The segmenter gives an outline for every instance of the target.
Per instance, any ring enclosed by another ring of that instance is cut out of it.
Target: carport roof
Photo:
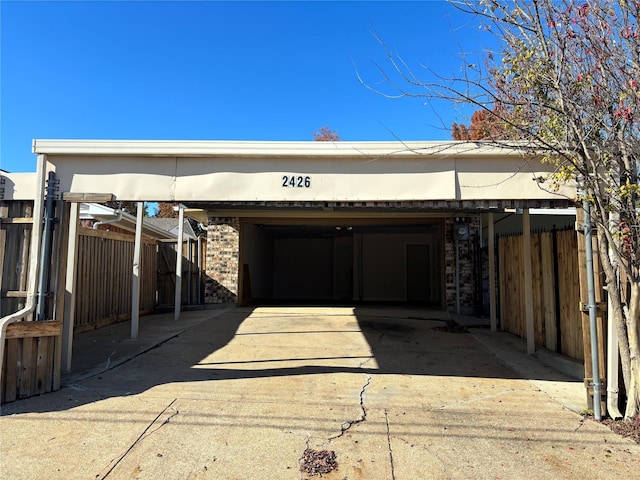
[[[524,144],[513,142],[498,146],[494,142],[480,141],[471,142],[451,141],[363,141],[351,142],[347,141],[333,142],[301,141],[239,141],[217,140],[88,140],[66,139],[34,139],[32,145],[32,153],[55,155],[129,155],[152,156],[184,156],[227,157],[231,156],[264,158],[269,157],[304,156],[335,158],[340,157],[380,157],[453,156],[460,157],[513,156],[522,157]]]
[[[556,192],[543,185],[544,177],[554,170],[554,165],[544,164],[524,146],[516,142],[497,146],[490,142],[312,142],[125,140],[34,140],[33,147],[46,169],[55,170],[61,192],[81,198],[94,194],[111,194],[116,200],[181,202],[187,205],[197,202],[222,202],[242,208],[261,203],[260,208],[284,209],[301,205],[305,208],[390,208],[451,209],[490,209],[497,202],[503,202],[507,208],[566,207],[575,195],[575,186],[566,185]]]

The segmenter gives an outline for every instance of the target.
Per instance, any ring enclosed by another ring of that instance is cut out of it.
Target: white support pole
[[[178,208],[178,217],[179,221],[178,228],[178,235],[176,251],[176,270],[175,293],[175,300],[174,321],[179,321],[181,310],[182,286],[182,260],[183,256],[182,252],[183,248],[184,220],[184,205],[180,204]]]
[[[524,282],[524,295],[527,353],[530,354],[535,354],[535,339],[534,318],[533,305],[532,282],[532,264],[531,241],[530,216],[528,208],[524,208],[522,216],[523,240],[523,260]]]
[[[488,215],[488,239],[489,287],[490,321],[491,331],[493,332],[497,331],[496,285],[495,270],[495,244],[494,221],[494,217],[491,211]]]
[[[72,352],[75,318],[76,286],[77,245],[78,235],[79,211],[80,203],[70,203],[69,235],[68,242],[68,256],[66,270],[65,308],[63,320],[62,341],[62,372],[70,372],[72,365]]]
[[[140,286],[140,270],[142,243],[143,216],[144,210],[144,202],[137,202],[137,215],[134,252],[133,269],[132,300],[131,329],[131,338],[135,340],[138,336],[139,326],[139,322]]]

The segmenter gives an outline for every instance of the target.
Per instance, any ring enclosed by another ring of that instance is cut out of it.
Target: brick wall
[[[230,217],[211,217],[208,223],[207,248],[206,252],[207,260],[207,279],[205,283],[205,303],[211,304],[228,303],[238,303],[238,288],[240,236],[240,219]]]

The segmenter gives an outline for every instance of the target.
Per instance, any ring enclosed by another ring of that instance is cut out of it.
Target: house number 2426
[[[311,188],[311,176],[296,176],[282,175],[282,187],[289,188]]]

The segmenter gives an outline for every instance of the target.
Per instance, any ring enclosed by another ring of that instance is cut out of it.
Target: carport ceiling
[[[423,225],[389,224],[369,224],[365,225],[351,224],[345,218],[335,223],[325,224],[284,224],[254,223],[259,228],[266,234],[273,237],[301,238],[318,237],[326,237],[348,235],[356,233],[422,233],[433,232],[438,228],[438,224]]]

